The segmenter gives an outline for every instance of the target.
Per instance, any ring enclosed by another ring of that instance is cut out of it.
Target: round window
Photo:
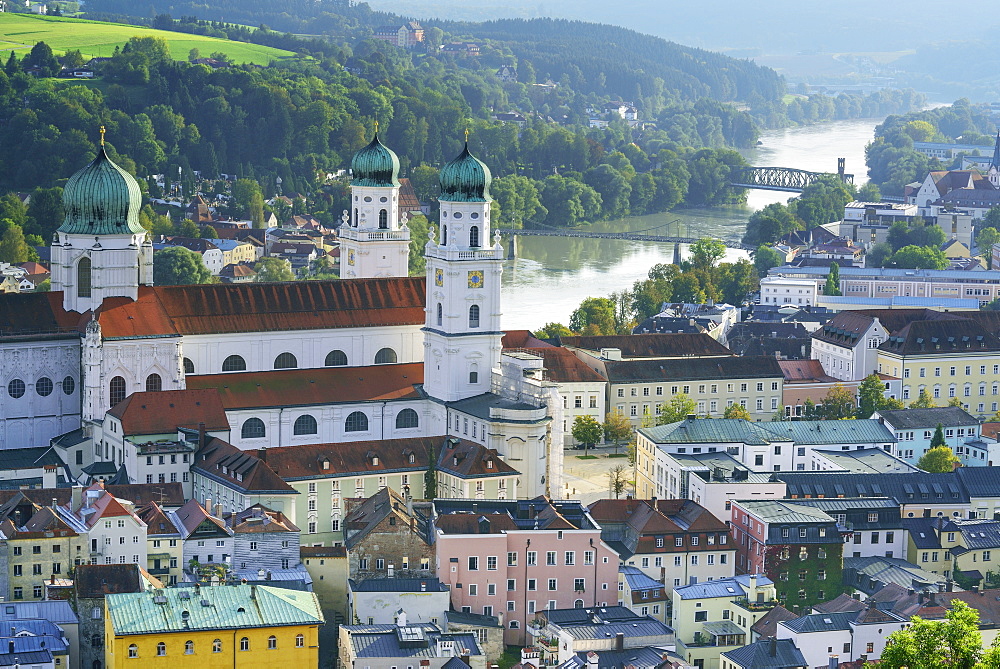
[[[457,212],[453,214],[453,217],[456,219],[460,219],[462,218],[462,214],[461,212]]]
[[[365,202],[372,202],[372,197],[370,196],[365,196],[364,199]]]
[[[354,198],[355,201],[358,201],[359,200],[359,196],[355,195]]]
[[[12,379],[8,385],[8,392],[11,397],[16,399],[22,397],[25,393],[25,384],[23,380],[19,379]]]
[[[54,385],[52,380],[47,377],[40,377],[36,383],[36,391],[39,396],[49,396],[53,391]]]
[[[387,202],[388,202],[388,198],[384,196],[380,198],[380,202],[384,203]]]
[[[479,214],[478,212],[474,212],[470,214],[470,217],[473,219],[477,219],[479,218]]]
[[[448,212],[447,211],[443,211],[442,213],[442,217],[445,218],[449,217],[448,216]]]

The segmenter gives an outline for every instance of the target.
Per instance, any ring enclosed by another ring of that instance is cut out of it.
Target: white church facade
[[[441,223],[426,242],[427,278],[407,276],[410,233],[399,213],[398,158],[375,137],[352,161],[352,206],[341,229],[342,281],[152,286],[152,248],[137,216],[143,200],[135,180],[110,160],[102,144],[95,159],[68,181],[64,193],[66,219],[53,237],[51,293],[0,295],[0,442],[5,449],[61,443],[72,445],[64,457],[75,473],[98,462],[117,468],[135,461],[122,439],[104,435],[106,412],[135,392],[215,388],[219,393],[230,424],[230,442],[243,450],[368,441],[386,442],[411,437],[455,436],[493,449],[520,474],[518,496],[560,495],[562,470],[562,401],[554,385],[543,380],[541,357],[501,354],[500,285],[504,253],[498,236],[490,237],[490,170],[466,150],[441,170]],[[136,472],[124,472],[135,483]]]

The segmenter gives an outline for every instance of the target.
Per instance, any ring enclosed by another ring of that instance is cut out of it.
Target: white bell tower
[[[377,132],[371,143],[356,154],[352,160],[351,210],[345,210],[339,232],[341,255],[341,278],[406,277],[409,273],[408,262],[410,234],[405,217],[400,217],[399,206],[398,156],[379,142]]]
[[[440,174],[440,228],[436,235],[432,228],[425,248],[427,279],[425,342],[424,389],[430,396],[445,401],[455,401],[489,392],[493,368],[499,367],[502,333],[500,325],[500,285],[504,252],[498,236],[490,240],[490,170],[470,154],[467,145],[461,155],[443,168]]]

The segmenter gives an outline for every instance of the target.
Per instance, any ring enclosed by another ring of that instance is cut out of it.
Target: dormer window
[[[328,470],[330,467],[330,462],[329,460],[324,458],[321,462],[321,468],[324,470]]]
[[[493,461],[491,460],[487,460],[486,463],[486,468],[488,469],[492,469],[493,467]]]

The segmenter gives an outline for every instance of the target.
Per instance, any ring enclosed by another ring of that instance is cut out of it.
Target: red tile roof
[[[539,356],[544,359],[544,367],[546,371],[546,379],[558,383],[583,382],[597,382],[604,383],[606,379],[568,349],[559,347],[539,347],[537,348],[524,348],[520,350]]]
[[[827,375],[823,369],[819,360],[810,359],[808,360],[779,360],[778,364],[784,376],[784,383],[836,382],[836,379]]]
[[[413,386],[423,382],[423,363],[406,363],[402,364],[353,367],[280,370],[265,372],[248,372],[220,375],[188,376],[186,382],[189,389],[217,389],[223,406],[228,409],[335,404],[354,402],[417,399],[422,396]]]
[[[156,502],[151,502],[141,508],[137,509],[137,514],[141,520],[147,524],[147,534],[152,535],[160,535],[179,534],[178,530],[170,518]]]
[[[153,392],[138,392],[131,395],[107,412],[121,421],[124,435],[150,435],[176,432],[179,427],[196,428],[203,422],[208,431],[229,430],[230,426],[219,393],[213,388]]]
[[[266,450],[244,451],[220,439],[211,439],[195,456],[194,468],[213,478],[224,480],[229,486],[251,492],[264,492],[297,494],[266,462]]]
[[[502,347],[505,349],[514,348],[512,349],[528,348],[553,347],[553,345],[535,337],[529,330],[509,330],[504,333],[502,340]]]

